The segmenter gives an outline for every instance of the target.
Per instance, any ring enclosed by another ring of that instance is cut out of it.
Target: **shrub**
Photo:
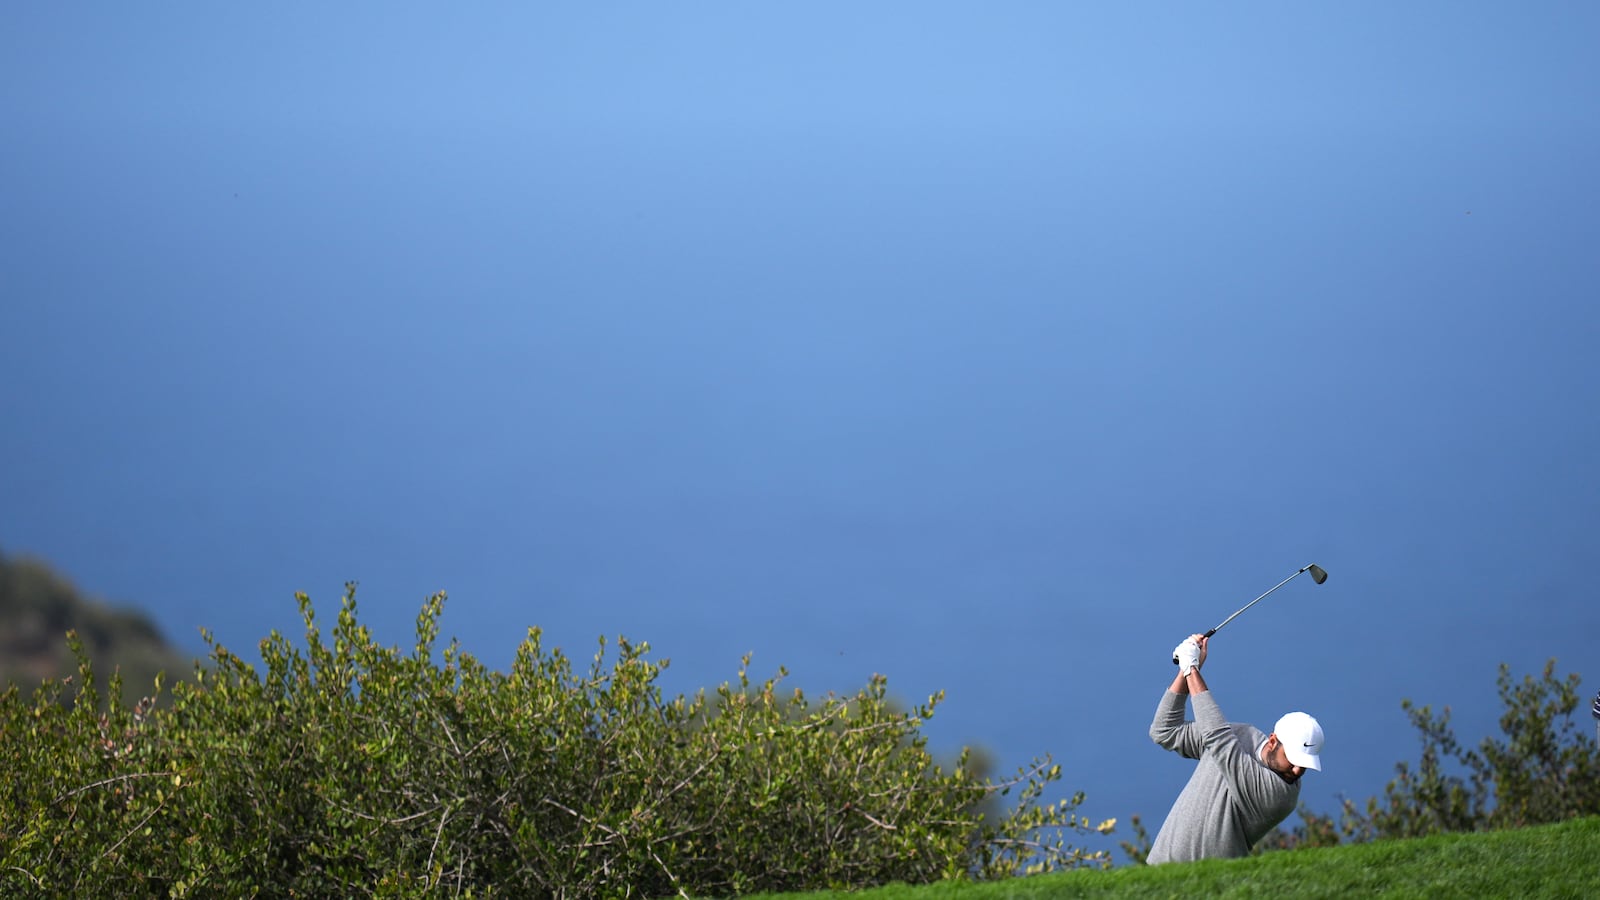
[[[95,895],[424,896],[447,890],[465,896],[655,896],[842,888],[958,877],[986,878],[1081,865],[1109,866],[1108,854],[1074,848],[1067,839],[1094,829],[1076,812],[1083,795],[1043,806],[1040,797],[1061,771],[1045,757],[998,784],[976,775],[965,752],[949,771],[935,764],[919,731],[942,697],[905,712],[894,708],[881,675],[852,697],[810,698],[780,686],[785,673],[758,683],[749,680],[747,656],[735,684],[668,699],[656,683],[669,661],[650,659],[648,643],[604,642],[583,671],[530,628],[507,672],[490,671],[453,642],[433,658],[444,594],[430,598],[419,613],[412,652],[379,646],[359,621],[351,585],[327,641],[307,596],[297,597],[305,627],[304,653],[275,631],[260,644],[263,674],[206,635],[212,664],[173,689],[171,704],[124,706],[116,676],[103,714],[91,667],[77,642],[79,680],[47,684],[25,700],[15,688],[3,697],[0,772],[8,795],[0,811],[0,871],[8,884],[30,891]],[[997,819],[978,813],[986,797],[1019,789],[1017,806]]]

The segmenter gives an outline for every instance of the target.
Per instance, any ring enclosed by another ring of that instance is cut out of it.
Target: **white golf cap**
[[[1278,738],[1289,761],[1294,765],[1321,772],[1320,754],[1324,744],[1324,733],[1316,719],[1305,712],[1289,712],[1279,719],[1274,727],[1274,732]]]

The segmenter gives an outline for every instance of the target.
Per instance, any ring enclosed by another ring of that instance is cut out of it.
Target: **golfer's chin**
[[[1305,771],[1304,767],[1294,765],[1290,763],[1281,748],[1270,743],[1263,748],[1262,757],[1263,764],[1276,773],[1287,782],[1292,784],[1298,781]]]

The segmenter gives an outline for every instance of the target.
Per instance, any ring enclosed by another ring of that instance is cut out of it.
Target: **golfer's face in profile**
[[[1275,734],[1270,737],[1263,751],[1264,761],[1270,768],[1292,783],[1305,773],[1303,767],[1293,765],[1289,760],[1279,739]]]

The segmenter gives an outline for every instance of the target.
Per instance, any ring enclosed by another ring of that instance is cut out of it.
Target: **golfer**
[[[1600,693],[1597,693],[1592,706],[1592,713],[1596,721],[1596,741],[1600,744]]]
[[[1290,712],[1278,720],[1270,736],[1247,724],[1228,723],[1200,673],[1207,654],[1207,638],[1197,633],[1178,645],[1174,652],[1180,671],[1162,698],[1150,728],[1150,738],[1162,747],[1199,762],[1158,833],[1147,859],[1150,864],[1247,855],[1253,845],[1296,809],[1300,789],[1299,780],[1306,769],[1321,770],[1319,756],[1325,739],[1318,721],[1303,712]],[[1192,697],[1196,721],[1185,722],[1185,704]]]

